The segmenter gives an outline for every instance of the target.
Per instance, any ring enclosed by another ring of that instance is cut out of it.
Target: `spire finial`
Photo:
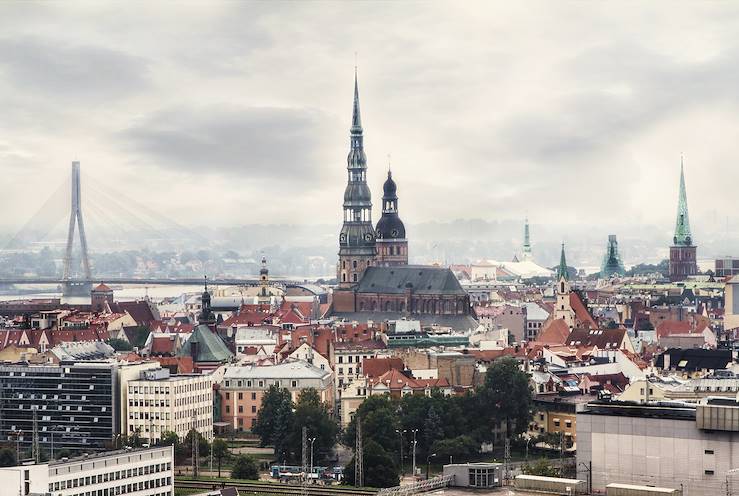
[[[358,82],[357,67],[355,64],[355,80],[354,97],[353,106],[352,127],[351,131],[355,133],[361,133],[362,130],[360,108],[359,101]]]
[[[391,177],[391,154],[389,153],[387,154],[388,164],[388,177]]]
[[[208,284],[207,278],[207,274],[205,274],[204,277],[204,288],[207,293],[208,289],[207,282]]]

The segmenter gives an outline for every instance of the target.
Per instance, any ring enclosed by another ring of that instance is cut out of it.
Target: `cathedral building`
[[[395,320],[403,318],[418,319],[424,324],[438,324],[466,330],[476,326],[470,307],[469,296],[449,269],[435,266],[420,266],[408,265],[408,242],[405,227],[398,213],[397,186],[390,170],[383,186],[382,216],[373,227],[371,192],[366,180],[367,161],[364,149],[357,77],[355,72],[354,98],[349,153],[347,160],[347,182],[343,204],[343,222],[339,237],[337,276],[338,286],[332,294],[332,315],[352,320]]]
[[[681,165],[679,189],[679,197],[675,231],[673,239],[673,243],[670,248],[669,267],[669,279],[674,282],[683,280],[698,273],[696,254],[697,248],[693,241],[689,221],[686,189],[684,177],[683,163],[681,158]]]

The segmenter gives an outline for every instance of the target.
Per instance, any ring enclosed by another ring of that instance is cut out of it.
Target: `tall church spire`
[[[675,246],[688,246],[692,245],[692,237],[690,229],[688,210],[686,189],[685,185],[683,159],[681,155],[681,165],[679,189],[679,196],[675,232],[673,242]]]
[[[355,79],[354,92],[353,109],[352,122],[351,133],[353,134],[357,133],[361,134],[362,132],[361,116],[359,100],[357,69],[355,65]]]
[[[361,122],[357,74],[355,67],[355,78],[352,123],[350,130],[350,149],[347,158],[347,184],[344,195],[343,208],[343,224],[339,238],[339,265],[337,271],[337,277],[341,288],[347,288],[358,282],[368,266],[372,265],[376,254],[375,233],[371,214],[372,208],[371,193],[366,181],[367,163],[363,145],[363,130]]]
[[[565,254],[564,243],[563,241],[561,248],[561,254],[559,266],[558,265],[556,276],[558,280],[564,277],[565,280],[569,280],[569,276],[566,259]]]

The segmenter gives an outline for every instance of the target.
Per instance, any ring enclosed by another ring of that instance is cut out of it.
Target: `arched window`
[[[346,282],[346,273],[342,273],[342,282]]]
[[[353,268],[356,269],[357,267],[357,260],[353,260]]]
[[[353,282],[357,282],[357,275],[355,272],[352,277],[353,281]]]
[[[561,288],[560,292],[563,293],[565,292],[565,284],[563,280],[561,283]]]

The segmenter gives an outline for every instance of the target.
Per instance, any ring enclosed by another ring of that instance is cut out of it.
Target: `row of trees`
[[[264,397],[252,431],[260,437],[261,446],[273,446],[277,461],[299,463],[302,451],[302,429],[307,426],[309,439],[315,438],[313,445],[316,463],[325,459],[332,452],[337,439],[350,448],[355,447],[356,433],[356,419],[361,417],[363,438],[364,484],[375,487],[387,487],[399,484],[401,459],[399,455],[402,450],[406,455],[411,454],[415,435],[416,458],[419,466],[431,459],[467,461],[477,457],[482,443],[492,442],[502,431],[503,437],[515,439],[527,430],[532,412],[532,397],[528,375],[520,370],[517,361],[511,358],[500,358],[489,367],[483,385],[463,396],[446,396],[435,390],[430,396],[412,395],[395,398],[385,395],[370,396],[359,407],[352,421],[340,436],[338,426],[315,389],[305,389],[294,403],[289,391],[272,385]],[[354,458],[345,469],[345,479],[349,484],[354,484]]]
[[[527,374],[520,370],[516,361],[511,358],[501,358],[493,363],[487,371],[484,384],[463,396],[445,396],[436,390],[431,396],[407,395],[398,400],[385,395],[368,397],[361,405],[344,433],[342,440],[345,445],[354,447],[356,437],[356,419],[361,417],[364,449],[364,484],[377,487],[388,487],[398,484],[401,463],[400,456],[402,439],[402,451],[407,454],[412,452],[415,430],[417,464],[421,465],[430,459],[468,461],[477,457],[482,443],[493,442],[496,433],[502,430],[504,437],[515,438],[527,430],[532,410],[532,395]],[[354,483],[354,459],[345,468],[347,483]],[[384,470],[374,471],[371,464],[379,465]]]
[[[325,459],[331,454],[336,443],[339,430],[327,407],[321,400],[319,393],[311,387],[300,392],[297,402],[293,402],[290,391],[271,385],[264,397],[252,432],[259,436],[261,446],[272,446],[277,460],[287,462],[299,462],[302,454],[302,429],[306,426],[308,438],[313,439],[314,460],[317,462]]]

